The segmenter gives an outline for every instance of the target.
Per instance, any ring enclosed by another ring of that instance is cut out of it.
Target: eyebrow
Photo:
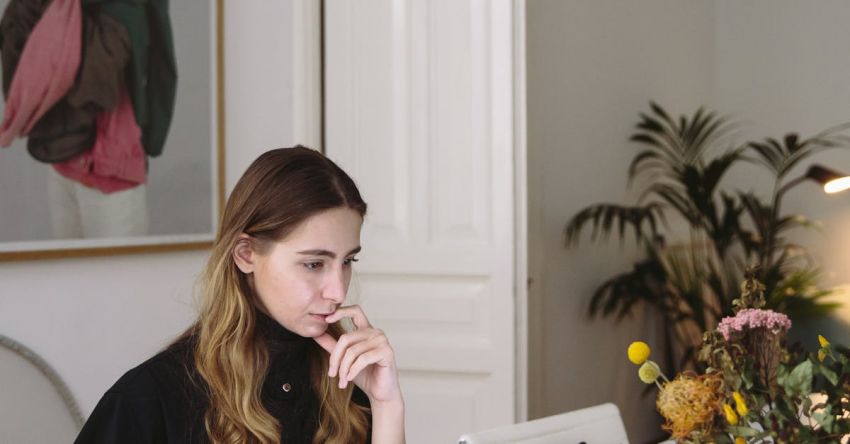
[[[316,256],[326,256],[332,258],[336,258],[336,254],[330,251],[321,249],[314,249],[312,250],[307,250],[298,252],[298,254]],[[361,251],[361,246],[358,246],[346,254],[346,256],[352,255],[357,253]]]

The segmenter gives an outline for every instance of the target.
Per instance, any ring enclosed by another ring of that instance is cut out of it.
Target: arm
[[[372,414],[372,442],[376,444],[401,444],[405,443],[404,428],[404,404],[398,380],[398,374],[393,351],[385,334],[371,326],[359,305],[339,308],[325,319],[330,323],[336,322],[345,317],[351,317],[357,330],[343,334],[338,341],[327,333],[315,338],[316,342],[330,353],[329,364],[329,376],[339,378],[339,388],[345,388],[349,382],[353,382],[369,396]]]
[[[375,444],[390,443],[405,443],[404,424],[404,401],[400,399],[396,402],[387,403],[372,401],[372,442]]]

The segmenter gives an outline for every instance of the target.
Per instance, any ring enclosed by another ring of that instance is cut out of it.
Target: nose
[[[348,285],[348,280],[345,271],[340,268],[334,273],[329,273],[327,276],[328,280],[323,290],[323,297],[337,304],[342,304],[346,296]]]

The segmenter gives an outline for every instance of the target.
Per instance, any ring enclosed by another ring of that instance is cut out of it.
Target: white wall
[[[194,316],[192,285],[206,258],[206,251],[10,263],[0,263],[0,332],[20,341],[41,355],[62,375],[77,398],[85,415],[89,414],[104,391],[123,373],[157,351],[189,324]],[[268,148],[295,144],[292,134],[292,115],[291,34],[287,32],[292,14],[292,1],[272,2],[253,0],[227,3],[225,32],[227,61],[226,75],[227,185],[228,191],[250,162]]]
[[[846,25],[850,20],[850,3],[839,0],[817,2],[817,8],[807,2],[765,0],[742,2],[728,0],[717,3],[717,101],[725,110],[747,120],[744,132],[748,138],[781,137],[790,132],[798,132],[803,137],[809,137],[830,126],[850,122],[850,29]],[[825,195],[812,181],[801,185],[790,192],[784,205],[788,212],[798,212],[820,221],[823,231],[801,233],[794,237],[809,248],[814,258],[824,269],[824,284],[846,288],[835,299],[846,303],[850,284],[850,194]],[[813,346],[819,331],[845,344],[850,342],[850,306],[831,318],[793,330],[793,335]],[[802,174],[811,163],[819,163],[850,175],[850,148],[825,153],[804,163],[789,175],[791,179]],[[751,187],[767,194],[773,184],[761,169],[753,168],[734,171],[729,179],[745,188]]]
[[[586,315],[589,297],[601,280],[628,269],[637,256],[631,248],[621,250],[616,241],[605,247],[584,242],[583,247],[569,251],[561,247],[561,232],[567,220],[581,208],[596,202],[626,202],[625,172],[635,149],[627,141],[639,112],[647,110],[650,98],[673,110],[688,110],[713,96],[713,6],[707,2],[654,1],[529,0],[527,4],[527,60],[530,276],[533,280],[529,303],[531,329],[542,326],[540,347],[530,344],[530,418],[547,415],[609,401],[615,402],[622,412],[631,443],[660,436],[657,422],[653,421],[653,397],[640,398],[644,385],[637,379],[636,370],[623,356],[630,341],[641,338],[652,341],[653,317],[642,314],[616,325],[612,319],[589,321]]]
[[[634,367],[625,360],[624,351],[629,342],[640,337],[654,340],[651,316],[640,314],[618,325],[611,320],[588,321],[584,314],[591,293],[604,279],[629,268],[636,256],[631,248],[620,249],[616,240],[605,247],[584,243],[582,249],[564,250],[559,243],[562,227],[576,211],[594,202],[633,202],[625,192],[625,170],[636,149],[626,142],[639,111],[646,111],[648,99],[654,99],[676,114],[692,112],[703,104],[745,122],[742,138],[779,137],[794,130],[806,137],[826,127],[850,121],[850,59],[848,55],[850,4],[842,1],[819,2],[817,6],[791,0],[738,2],[727,0],[713,2],[528,0],[528,110],[530,275],[534,280],[529,311],[540,313],[542,343],[537,354],[532,343],[530,408],[532,416],[546,415],[611,400],[619,404],[632,442],[644,442],[658,434],[651,397],[640,401],[641,383],[637,380]],[[850,275],[850,195],[825,196],[809,182],[789,193],[785,208],[823,221],[823,233],[798,236],[824,266],[828,285],[849,286]],[[797,326],[794,335],[812,343],[820,331],[840,342],[850,343],[850,308],[845,307],[832,319]],[[769,176],[754,167],[732,170],[727,183],[745,189],[770,192]],[[821,157],[821,163],[850,173],[850,149]]]

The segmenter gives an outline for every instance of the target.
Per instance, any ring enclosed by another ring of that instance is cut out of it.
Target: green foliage
[[[753,366],[752,349],[743,354],[734,353],[735,359],[722,369],[710,369],[706,371],[723,373],[724,381],[732,377],[756,382],[739,387],[726,386],[728,390],[737,390],[745,394],[748,403],[753,406],[747,416],[740,418],[738,425],[734,426],[721,422],[710,437],[717,443],[732,436],[737,436],[755,439],[747,442],[766,442],[807,444],[840,442],[841,437],[850,433],[850,350],[838,345],[828,344],[820,349],[821,357],[803,353],[785,350],[787,360],[779,365],[777,372],[776,387],[771,388],[767,382],[760,379]],[[734,342],[707,344],[705,349],[711,349],[710,354],[723,354],[723,348],[740,346]],[[773,441],[758,441],[768,437]]]
[[[660,105],[650,102],[650,112],[640,114],[635,133],[629,139],[641,146],[628,167],[629,186],[641,186],[637,205],[623,205],[608,203],[592,205],[576,213],[564,228],[565,246],[574,246],[587,228],[593,241],[605,241],[615,234],[623,241],[629,234],[646,254],[632,268],[603,282],[593,294],[589,308],[590,316],[615,316],[618,320],[629,315],[638,304],[645,302],[660,312],[664,318],[667,338],[684,350],[685,359],[692,361],[701,332],[711,330],[721,318],[732,312],[732,299],[737,293],[736,283],[742,281],[741,271],[749,264],[761,264],[757,278],[766,286],[767,307],[786,313],[792,320],[825,314],[837,306],[822,301],[831,291],[817,287],[818,269],[806,261],[805,249],[788,241],[788,234],[796,229],[811,228],[815,225],[803,216],[781,214],[781,202],[786,193],[802,181],[786,179],[792,169],[823,150],[850,146],[848,137],[842,134],[848,125],[830,128],[806,140],[791,132],[780,139],[770,138],[733,145],[727,143],[737,126],[714,112],[700,108],[692,115],[673,118]],[[762,166],[774,176],[774,191],[770,199],[765,199],[752,192],[723,190],[720,185],[730,168],[743,162]],[[666,218],[671,215],[686,223],[691,236],[684,246],[676,248],[667,245],[671,230]],[[668,349],[666,365],[679,368]]]
[[[780,444],[838,443],[845,435],[850,436],[850,349],[832,344],[822,336],[818,337],[820,348],[816,354],[804,353],[801,348],[788,348],[785,343],[786,326],[782,328],[784,316],[776,312],[759,308],[764,304],[764,285],[757,280],[751,268],[745,272],[747,278],[741,286],[741,297],[734,301],[736,316],[717,330],[709,330],[704,333],[698,359],[707,366],[699,379],[723,381],[718,384],[705,384],[714,396],[700,396],[677,401],[677,405],[668,403],[661,412],[670,421],[680,421],[680,409],[710,409],[715,415],[695,423],[680,422],[680,428],[667,428],[676,431],[677,442],[690,444],[747,442],[752,443],[770,442]],[[659,400],[672,398],[663,394],[670,387],[662,382],[659,386]],[[686,375],[675,376],[674,381]]]
[[[809,360],[805,360],[796,366],[788,373],[783,373],[777,378],[779,384],[785,388],[785,393],[792,396],[798,396],[810,394],[812,390],[813,370],[813,363]]]

